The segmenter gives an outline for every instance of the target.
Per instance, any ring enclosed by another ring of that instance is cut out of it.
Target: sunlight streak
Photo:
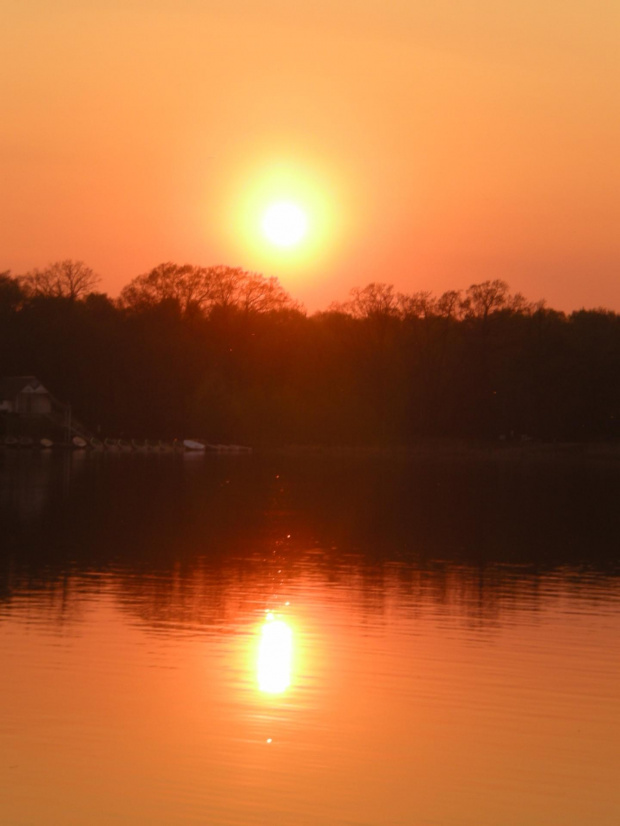
[[[281,693],[289,687],[291,680],[292,652],[293,635],[289,626],[283,620],[276,620],[272,614],[268,614],[265,622],[261,630],[261,637],[258,656],[258,684],[261,691],[273,694]]]

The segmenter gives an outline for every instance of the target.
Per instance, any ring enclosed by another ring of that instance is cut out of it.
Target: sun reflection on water
[[[291,676],[293,637],[291,629],[283,620],[277,619],[270,613],[266,618],[261,630],[261,636],[258,655],[258,686],[261,691],[272,694],[277,694],[286,690],[290,686]]]

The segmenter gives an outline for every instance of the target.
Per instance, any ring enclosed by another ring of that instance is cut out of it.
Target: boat
[[[205,452],[206,448],[205,444],[196,440],[188,439],[183,440],[183,444],[186,450],[190,451]]]
[[[74,436],[71,441],[72,446],[77,449],[84,449],[88,446],[88,442],[83,437],[79,436]]]

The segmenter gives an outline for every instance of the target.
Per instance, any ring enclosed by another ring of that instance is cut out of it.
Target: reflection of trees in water
[[[48,506],[56,506],[58,499],[67,495],[71,485],[83,466],[84,452],[67,450],[46,451],[5,449],[0,452],[0,514],[23,523],[38,518]]]
[[[21,622],[42,627],[51,632],[66,634],[83,618],[86,607],[98,591],[93,578],[67,570],[63,572],[52,572],[48,570],[25,570],[10,566],[0,568],[0,622],[4,615],[18,615]]]
[[[87,579],[80,573],[67,573],[63,576],[9,578],[5,595],[9,604],[14,597],[20,601],[19,611],[22,619],[65,629],[79,620],[89,601],[97,599],[103,589],[111,594],[116,605],[129,617],[152,632],[165,635],[222,634],[246,631],[267,610],[284,610],[290,599],[294,612],[298,606],[345,609],[362,624],[368,622],[373,626],[402,621],[429,620],[445,626],[447,630],[463,624],[488,630],[514,620],[515,615],[537,613],[556,606],[603,605],[618,598],[617,579],[598,574],[585,577],[581,569],[567,567],[556,571],[526,572],[510,566],[466,566],[445,561],[437,564],[373,563],[363,556],[339,559],[329,552],[320,554],[290,548],[287,558],[266,559],[262,553],[245,559],[195,560],[191,565],[150,573],[129,568],[111,569],[97,579]],[[25,601],[32,603],[24,613]]]
[[[59,480],[50,480],[48,504],[39,518],[15,533],[8,553],[0,563],[0,595],[34,600],[34,611],[49,605],[49,622],[56,622],[54,611],[63,616],[107,582],[120,606],[139,621],[164,632],[234,631],[260,612],[290,598],[337,603],[374,620],[423,615],[490,626],[518,610],[536,611],[561,595],[569,600],[606,598],[613,574],[619,523],[609,468],[590,466],[504,466],[491,461],[409,461],[259,458],[186,464],[171,457],[92,457],[86,461],[79,480],[63,497],[58,490]]]

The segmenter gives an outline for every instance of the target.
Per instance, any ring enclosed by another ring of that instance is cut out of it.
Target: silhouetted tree
[[[176,301],[183,315],[193,308],[205,310],[212,297],[212,289],[211,276],[207,268],[194,266],[189,264],[181,265],[168,262],[159,265],[148,272],[135,278],[121,291],[120,300],[121,306],[134,310],[146,310],[163,301]]]
[[[492,438],[524,434],[547,440],[620,437],[620,315],[602,310],[579,311],[568,316],[511,294],[505,281],[475,283],[465,292],[449,291],[438,297],[428,292],[397,293],[392,285],[376,282],[352,291],[349,301],[307,318],[276,280],[227,266],[203,268],[166,263],[131,281],[118,302],[92,290],[93,281],[71,281],[76,269],[49,268],[45,277],[36,271],[18,279],[0,273],[0,375],[36,374],[61,400],[70,401],[76,416],[104,434],[156,438],[198,435],[217,441],[261,443],[404,444],[431,436]]]
[[[10,271],[6,271],[0,274],[0,316],[7,316],[15,311],[22,303],[25,297],[19,279],[11,277]]]
[[[43,270],[36,269],[27,273],[19,278],[20,285],[25,293],[30,296],[41,296],[49,298],[66,298],[72,301],[83,298],[95,289],[101,278],[89,267],[80,261],[73,261],[68,259],[53,263]]]
[[[160,302],[173,300],[177,302],[183,315],[197,310],[205,316],[215,308],[220,309],[234,308],[246,311],[261,312],[296,306],[290,297],[275,278],[269,278],[237,268],[224,266],[199,267],[187,264],[179,265],[169,262],[160,265],[143,275],[136,277],[121,291],[120,302],[121,306],[134,311],[146,310]]]
[[[336,312],[345,312],[356,318],[362,318],[396,316],[398,312],[398,298],[392,285],[383,283],[371,282],[363,288],[351,288],[349,301],[342,303],[334,302],[329,309]]]

